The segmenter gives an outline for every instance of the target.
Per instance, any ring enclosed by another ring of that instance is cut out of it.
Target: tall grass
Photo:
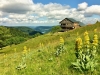
[[[100,23],[90,26],[82,27],[77,29],[62,33],[51,34],[47,34],[40,36],[37,37],[29,40],[23,43],[18,45],[13,45],[11,48],[10,46],[6,47],[2,50],[0,50],[0,75],[81,75],[79,71],[72,68],[71,63],[75,61],[76,58],[75,57],[75,41],[77,37],[77,32],[79,33],[78,36],[83,37],[83,33],[86,31],[88,31],[90,34],[90,40],[93,35],[92,31],[96,28],[97,28],[97,31],[99,43],[100,45],[100,32],[99,27],[100,29]],[[63,38],[65,42],[64,43],[64,47],[67,49],[63,52],[65,53],[61,53],[60,56],[56,57],[54,53],[56,52],[56,47],[60,44],[59,42],[59,38],[61,37]],[[99,56],[100,50],[99,50],[97,51],[98,55],[97,60],[98,58],[98,63],[97,70],[95,74],[98,75],[100,74],[100,63],[100,54]],[[20,63],[22,63],[23,59],[24,59],[24,63],[26,64],[26,67],[21,69],[16,69],[18,68]],[[23,47],[26,46],[27,48],[27,52],[24,57],[23,55]],[[44,46],[42,47],[40,47],[40,43],[43,43]],[[87,74],[90,75],[92,74]],[[24,58],[25,56],[25,60]]]

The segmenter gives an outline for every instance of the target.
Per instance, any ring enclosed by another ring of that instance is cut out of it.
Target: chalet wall
[[[80,27],[79,24],[80,23],[75,23],[72,25],[76,28]]]
[[[60,23],[62,28],[63,27],[72,27],[73,25],[74,24],[70,21],[66,19],[62,20]]]
[[[62,25],[60,25],[62,29],[62,31],[66,31],[74,29],[80,27],[79,23],[77,22],[69,21],[71,20],[64,18],[66,19],[64,19],[59,23]]]

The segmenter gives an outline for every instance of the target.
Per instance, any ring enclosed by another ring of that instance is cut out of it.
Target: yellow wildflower
[[[76,48],[80,49],[81,47],[82,49],[82,39],[81,38],[77,38],[76,41]]]
[[[84,36],[88,35],[88,34],[87,30],[84,34]]]
[[[24,50],[27,50],[27,48],[28,47],[24,46]]]
[[[30,48],[28,50],[30,53]]]
[[[27,48],[28,47],[24,46],[23,54],[27,54]]]
[[[16,52],[16,48],[14,48],[14,52]]]
[[[94,38],[95,41],[96,39],[97,41],[98,37],[95,33]]]
[[[97,31],[97,29],[94,29],[94,33],[98,32]]]
[[[98,36],[95,34],[94,36],[93,45],[98,45]]]
[[[44,47],[44,44],[42,43],[40,43],[40,47]]]
[[[84,39],[87,41],[89,41],[90,40],[88,35],[86,35],[85,37],[84,35]]]
[[[64,40],[61,36],[60,39],[60,44],[64,44]]]
[[[90,43],[89,40],[90,40],[88,34],[87,30],[84,34],[84,38],[85,42],[86,45]]]
[[[23,50],[23,54],[27,54],[27,50]]]

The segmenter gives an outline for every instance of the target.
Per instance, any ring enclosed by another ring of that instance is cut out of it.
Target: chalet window
[[[60,24],[63,25],[67,25],[65,24]]]
[[[66,29],[66,27],[62,27],[62,29]]]
[[[74,29],[76,27],[71,27]]]

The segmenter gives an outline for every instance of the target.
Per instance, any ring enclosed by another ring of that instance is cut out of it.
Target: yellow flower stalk
[[[14,52],[16,52],[16,48],[14,48]]]
[[[40,43],[40,47],[44,47],[44,44],[42,43]]]
[[[84,34],[84,36],[88,35],[88,34],[87,30]]]
[[[93,45],[98,45],[98,37],[95,33],[93,41]]]
[[[76,41],[76,48],[78,49],[82,48],[82,39],[81,38],[77,38]]]
[[[23,49],[26,50],[27,50],[27,47],[25,45]]]
[[[27,48],[28,47],[24,46],[23,54],[27,54]]]
[[[30,53],[30,48],[28,50]]]
[[[91,42],[88,41],[90,40],[88,34],[87,30],[84,34],[85,45],[87,45]]]
[[[64,44],[64,40],[61,36],[60,39],[60,44]]]
[[[97,33],[97,29],[94,29],[94,33]]]

